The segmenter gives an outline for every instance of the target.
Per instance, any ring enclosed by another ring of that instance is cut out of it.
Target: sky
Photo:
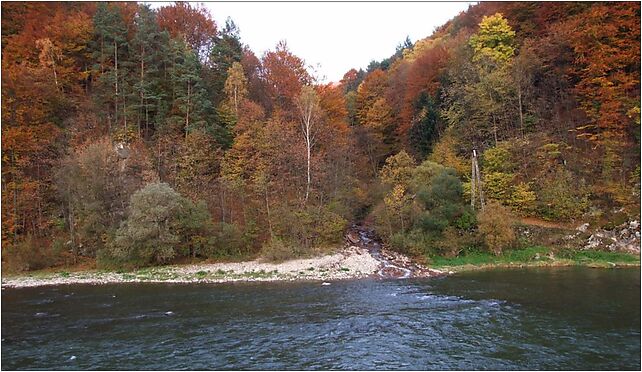
[[[292,53],[305,60],[306,64],[314,68],[316,77],[322,82],[337,82],[351,68],[365,68],[373,60],[381,60],[394,54],[396,48],[408,35],[413,43],[432,34],[436,27],[440,26],[467,8],[472,2],[382,3],[250,3],[208,2],[204,4],[210,11],[218,26],[222,28],[229,15],[240,29],[241,42],[249,45],[259,59],[267,49],[274,49],[278,41],[285,40]]]

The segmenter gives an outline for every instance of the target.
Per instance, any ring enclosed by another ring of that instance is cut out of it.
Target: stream
[[[401,254],[385,249],[381,240],[377,237],[372,228],[367,227],[360,225],[353,225],[346,235],[347,242],[351,244],[365,249],[377,260],[381,263],[381,267],[378,271],[377,276],[382,279],[403,279],[412,278],[431,277],[443,275],[444,274],[436,270],[432,270],[413,262],[407,257]]]

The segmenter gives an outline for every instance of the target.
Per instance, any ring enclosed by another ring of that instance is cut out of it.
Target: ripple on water
[[[46,289],[41,296],[36,291],[3,290],[3,338],[11,341],[2,343],[2,364],[8,369],[361,369],[640,369],[639,292],[625,290],[627,283],[639,281],[639,272],[617,279],[616,272],[590,273],[606,277],[618,291],[604,290],[592,282],[593,292],[582,292],[582,298],[574,296],[590,280],[581,273],[558,274],[553,282],[536,273],[523,271],[518,275],[477,273],[438,280],[373,280],[334,282],[327,288],[315,283],[248,285],[179,286],[161,285],[120,285],[105,287],[74,287],[75,300],[36,304],[32,302],[44,298],[59,299]],[[65,314],[54,320],[31,321],[36,313]],[[542,286],[555,290],[558,303],[534,290]],[[117,307],[101,308],[113,294],[118,297]],[[533,284],[522,283],[530,274]],[[520,282],[514,289],[505,283]],[[72,363],[68,360],[72,354],[79,357]],[[561,279],[565,286],[554,286]],[[19,311],[29,305],[27,312]]]

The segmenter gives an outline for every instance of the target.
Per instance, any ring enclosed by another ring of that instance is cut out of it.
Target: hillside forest
[[[33,270],[59,265],[142,266],[203,260],[236,260],[259,257],[274,261],[323,253],[341,245],[346,229],[353,223],[369,224],[392,249],[429,261],[436,256],[454,257],[478,250],[499,255],[520,245],[513,225],[525,218],[557,223],[601,226],[640,218],[640,2],[482,2],[469,8],[422,40],[403,40],[389,58],[346,72],[341,82],[322,84],[303,59],[293,54],[285,41],[275,41],[274,48],[258,56],[242,40],[242,33],[231,19],[218,25],[205,7],[181,2],[155,8],[132,2],[2,2],[2,261],[4,270]]]

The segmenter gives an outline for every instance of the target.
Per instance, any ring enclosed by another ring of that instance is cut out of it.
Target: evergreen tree
[[[97,100],[99,105],[103,107],[107,113],[108,122],[111,130],[112,124],[117,125],[122,121],[126,124],[125,108],[123,104],[125,90],[123,86],[127,72],[122,63],[126,60],[128,44],[127,35],[127,27],[117,6],[100,2],[94,17],[94,39],[92,45],[94,59],[98,62],[94,68],[98,74]]]
[[[171,47],[172,66],[170,76],[173,88],[172,101],[173,99],[173,107],[171,112],[170,123],[174,126],[181,126],[186,136],[192,129],[199,129],[207,132],[211,132],[213,122],[212,117],[214,113],[212,103],[207,95],[201,75],[201,65],[197,56],[194,51],[181,40],[173,40]]]
[[[438,135],[438,127],[441,123],[441,118],[438,110],[438,106],[433,98],[425,92],[422,92],[416,101],[415,108],[416,115],[413,119],[412,126],[409,133],[409,137],[410,144],[414,152],[422,159],[426,157],[432,150],[432,146]]]
[[[132,51],[132,62],[135,73],[131,76],[133,84],[132,97],[132,108],[135,113],[135,118],[139,133],[143,132],[148,135],[155,118],[161,120],[164,115],[162,108],[162,101],[168,96],[161,83],[164,61],[166,57],[169,38],[167,31],[161,31],[157,23],[156,14],[150,9],[149,5],[140,5],[135,19],[136,31],[131,43]]]
[[[218,32],[218,34],[214,41],[214,45],[209,56],[209,68],[206,72],[207,87],[213,102],[217,104],[221,102],[224,98],[224,93],[225,82],[228,76],[228,71],[235,62],[241,62],[243,55],[243,49],[240,41],[239,30],[235,23],[228,17],[224,28]]]

